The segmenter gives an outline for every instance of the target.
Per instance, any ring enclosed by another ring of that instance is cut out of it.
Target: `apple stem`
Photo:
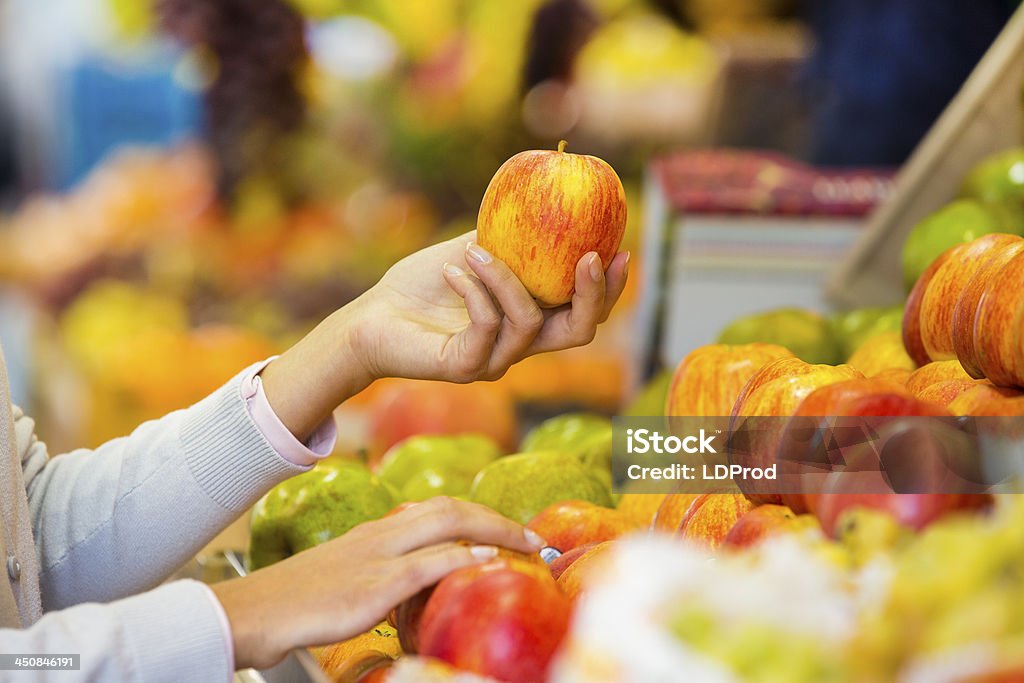
[[[563,139],[559,141],[557,149],[558,152],[564,152],[567,145],[567,141]]]

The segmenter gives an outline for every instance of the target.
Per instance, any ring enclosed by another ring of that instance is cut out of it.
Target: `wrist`
[[[265,367],[260,374],[265,395],[275,414],[296,438],[304,442],[337,406],[369,385],[375,379],[368,369],[358,342],[358,334],[351,304],[331,315],[301,340]]]
[[[236,669],[255,668],[267,668],[280,662],[288,652],[287,646],[273,642],[276,634],[264,613],[267,601],[254,596],[258,591],[251,590],[251,578],[242,578],[215,584],[210,587],[228,620]]]

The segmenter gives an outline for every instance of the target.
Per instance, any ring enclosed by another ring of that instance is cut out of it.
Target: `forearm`
[[[304,442],[336,407],[369,385],[375,379],[364,363],[355,322],[361,303],[357,300],[331,315],[298,343],[268,365],[261,373],[263,385],[268,401],[276,414],[294,436]]]
[[[181,565],[274,484],[305,469],[288,462],[267,442],[248,412],[240,390],[241,375],[195,406],[142,425],[130,436],[115,440],[93,451],[78,451],[49,460],[38,445],[27,452],[24,468],[41,570],[41,589],[45,609],[58,609],[85,601],[104,602],[153,587]],[[18,428],[30,429],[30,421],[21,420]]]
[[[147,683],[163,681],[230,681],[234,667],[230,646],[230,635],[222,626],[217,605],[208,588],[193,581],[182,581],[168,584],[150,592],[106,605],[87,604],[47,614],[39,622],[24,630],[0,629],[0,652],[30,655],[79,654],[80,669],[76,671],[26,672],[24,680],[67,683],[101,680]],[[14,680],[21,680],[11,672],[6,672]]]

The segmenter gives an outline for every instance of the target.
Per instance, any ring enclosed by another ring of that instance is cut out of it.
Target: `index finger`
[[[545,543],[538,535],[513,521],[482,505],[443,497],[437,497],[416,505],[405,511],[382,521],[391,520],[393,528],[381,541],[391,554],[402,555],[417,549],[452,541],[467,541],[474,544],[499,546],[526,553],[538,552]]]

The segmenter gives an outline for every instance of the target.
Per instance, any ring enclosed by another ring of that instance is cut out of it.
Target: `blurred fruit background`
[[[882,3],[871,13],[853,3],[782,0],[140,0],[0,0],[0,334],[16,401],[34,415],[52,453],[98,444],[200,399],[247,365],[281,352],[327,315],[363,293],[398,259],[429,244],[473,230],[487,181],[513,153],[559,145],[608,160],[622,180],[629,211],[622,249],[632,252],[630,283],[611,317],[588,346],[526,359],[497,382],[456,385],[406,380],[379,381],[337,409],[339,445],[318,467],[274,488],[204,556],[226,547],[244,552],[250,569],[266,566],[371,521],[449,496],[483,504],[539,532],[551,546],[544,558],[506,553],[486,566],[452,574],[355,639],[312,651],[322,668],[339,681],[816,681],[1011,681],[1024,677],[1023,509],[1016,495],[864,492],[838,478],[797,492],[646,492],[613,480],[613,417],[775,418],[784,426],[824,416],[882,416],[881,431],[898,437],[910,430],[892,415],[961,419],[1024,415],[1024,154],[1020,94],[1024,62],[989,71],[1013,97],[997,126],[979,117],[980,130],[1016,131],[1011,145],[974,132],[945,146],[964,168],[916,220],[891,225],[888,285],[840,307],[825,294],[825,280],[857,249],[874,214],[909,193],[900,167],[936,121],[1008,20],[1015,3]],[[760,464],[777,460],[781,435],[768,432],[750,451]],[[1024,14],[1017,13],[999,40],[1024,46]]]

